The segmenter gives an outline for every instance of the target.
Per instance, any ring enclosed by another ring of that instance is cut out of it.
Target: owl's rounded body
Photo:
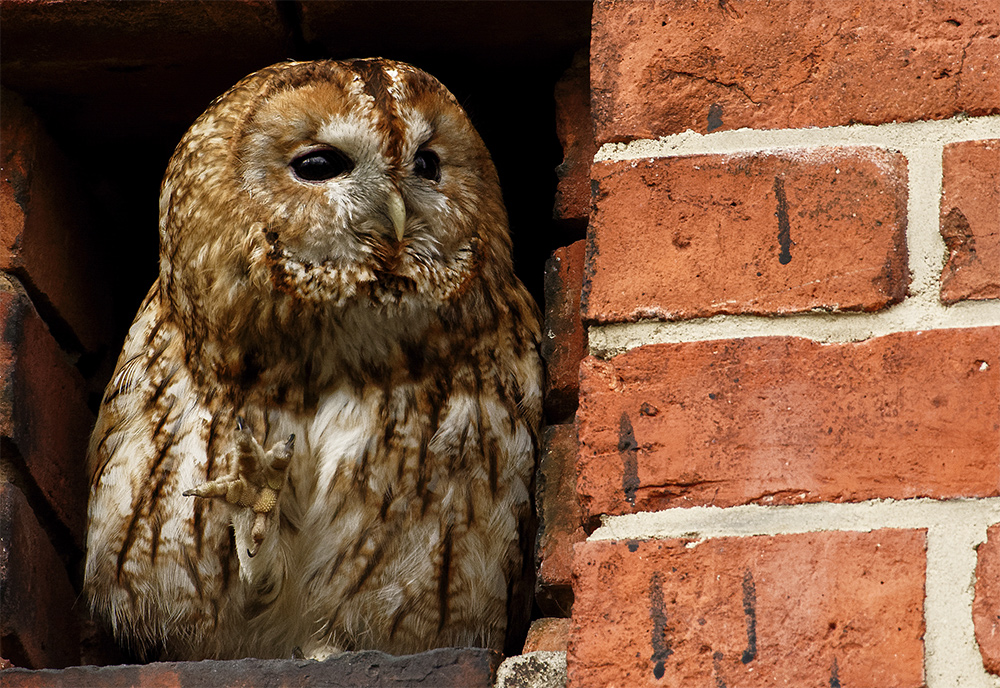
[[[123,642],[147,654],[176,658],[321,656],[342,650],[377,649],[399,654],[446,646],[503,647],[508,618],[528,613],[531,494],[541,410],[537,309],[512,272],[505,213],[490,156],[453,97],[435,79],[407,65],[381,60],[278,64],[248,77],[213,103],[182,140],[169,166],[161,194],[161,273],[139,311],[105,396],[90,447],[91,486],[85,586],[93,608]]]

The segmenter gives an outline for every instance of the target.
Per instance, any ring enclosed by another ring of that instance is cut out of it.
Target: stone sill
[[[394,656],[374,651],[344,653],[324,660],[207,660],[195,662],[160,662],[143,665],[97,666],[72,667],[59,670],[31,670],[12,668],[0,672],[0,684],[5,688],[116,688],[130,686],[145,688],[215,688],[219,686],[303,688],[376,688],[386,686],[397,688],[431,687],[436,688],[492,688],[503,655],[495,651],[476,648],[445,648],[407,656]]]

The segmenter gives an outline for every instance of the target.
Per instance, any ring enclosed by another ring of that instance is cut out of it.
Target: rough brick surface
[[[228,661],[175,662],[100,668],[84,667],[55,671],[31,671],[9,670],[3,673],[3,688],[75,688],[82,685],[91,688],[214,688],[218,686],[239,686],[243,688],[261,688],[275,686],[286,688],[383,688],[492,688],[501,656],[497,652],[480,649],[442,649],[415,655],[396,657],[377,652],[361,652],[338,655],[321,662],[305,660],[263,660],[251,659]]]
[[[79,662],[79,635],[74,608],[77,597],[69,582],[66,570],[21,491],[8,483],[0,483],[0,655],[18,665],[36,668],[69,666]],[[0,684],[7,686],[8,673],[4,672]]]
[[[571,581],[573,545],[585,539],[582,516],[576,492],[577,481],[575,460],[578,446],[576,429],[573,424],[547,426],[543,433],[543,449],[538,472],[536,503],[539,520],[537,558],[536,601],[545,612],[557,616],[567,616],[572,606],[573,595]]]
[[[578,491],[586,516],[701,505],[768,504],[920,497],[948,498],[997,496],[1000,488],[1000,327],[898,333],[857,343],[822,344],[794,337],[769,337],[644,346],[605,361],[592,358],[584,360],[578,420],[580,442]]]
[[[563,422],[573,414],[578,404],[579,384],[579,364],[586,352],[587,344],[587,335],[582,323],[580,308],[585,248],[585,241],[580,241],[556,250],[546,264],[544,285],[545,305],[544,335],[541,346],[541,353],[546,365],[546,383],[545,408],[547,417],[553,422]]]
[[[714,688],[718,686],[878,686],[882,688],[922,687],[925,531],[880,530],[868,533],[840,532],[714,539],[697,543],[681,540],[593,542],[577,545],[575,571],[577,594],[569,643],[568,666],[570,688],[603,685],[669,688]]]
[[[746,0],[707,3],[600,0],[594,7],[591,58],[594,117],[598,142],[657,137],[690,129],[700,132],[747,127],[769,129],[939,119],[963,112],[978,115],[1000,112],[1000,73],[995,56],[1000,53],[1000,5],[972,0],[945,0],[933,3],[880,3],[857,0],[804,0],[763,4]]]
[[[819,148],[800,153],[784,152],[649,159],[594,164],[596,208],[589,230],[584,290],[584,319],[601,322],[627,321],[645,317],[679,319],[727,313],[781,314],[817,308],[874,311],[904,298],[908,279],[905,242],[907,175],[904,157],[875,148]]]
[[[554,209],[554,218],[562,220],[574,220],[586,222],[589,216],[591,203],[590,182],[590,167],[597,149],[590,110],[590,92],[589,53],[582,52],[575,56],[572,65],[555,86],[556,118],[556,132],[563,150],[563,161],[556,169],[558,180]]]
[[[563,652],[567,650],[568,637],[571,620],[567,618],[558,618],[546,617],[533,621],[525,641],[523,652],[525,654],[538,651],[557,652]]]
[[[85,403],[84,382],[78,371],[68,362],[25,294],[0,273],[0,325],[4,334],[0,341],[0,436],[9,439],[51,507],[77,540],[82,540],[87,491],[84,474],[85,452],[94,419]]]
[[[948,248],[948,259],[942,274],[941,296],[943,301],[950,303],[965,299],[1000,299],[1000,139],[954,143],[945,146],[943,157],[943,193],[941,203],[940,229]]]
[[[1000,674],[1000,525],[994,525],[988,529],[986,542],[979,546],[973,613],[976,639],[980,647],[985,668],[993,674]]]
[[[36,117],[14,93],[3,91],[0,119],[0,164],[3,168],[0,183],[0,270],[14,273],[30,288],[51,321],[62,326],[74,345],[78,342],[87,352],[96,350],[107,341],[109,325],[109,295],[95,252],[97,241],[87,228],[85,205],[72,179],[69,164],[45,132]]]

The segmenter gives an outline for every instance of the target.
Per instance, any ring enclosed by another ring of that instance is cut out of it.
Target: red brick
[[[977,550],[978,557],[973,614],[976,638],[981,651],[985,668],[993,674],[1000,674],[1000,524],[989,527],[986,540]]]
[[[593,133],[593,123],[590,111],[590,88],[589,55],[585,50],[575,56],[571,66],[555,85],[556,119],[556,132],[563,150],[563,161],[556,169],[558,180],[554,210],[555,219],[586,221],[589,217],[591,201],[590,180],[590,167],[598,148]]]
[[[74,608],[77,597],[69,582],[66,570],[21,491],[4,481],[0,486],[0,645],[0,654],[17,664],[34,668],[68,666],[79,662],[79,635]],[[6,686],[8,674],[4,672],[0,683]]]
[[[664,2],[660,3],[601,0],[595,4],[591,51],[593,106],[598,143],[663,136],[692,129],[698,132],[738,128],[775,129],[948,118],[961,112],[978,115],[1000,112],[1000,73],[995,56],[1000,53],[1000,5],[972,0],[945,0],[933,3],[881,3],[859,0],[811,0],[762,4],[748,0],[731,0],[721,3]]]
[[[579,364],[587,351],[587,335],[582,323],[580,307],[585,249],[585,242],[581,240],[569,246],[557,249],[546,263],[544,285],[545,307],[545,333],[541,346],[541,353],[546,365],[546,383],[545,408],[547,417],[554,422],[562,422],[571,417],[577,407],[579,391]]]
[[[904,156],[874,148],[820,148],[798,153],[780,151],[728,156],[714,155],[596,163],[592,171],[598,188],[595,213],[590,228],[584,295],[584,319],[611,323],[649,317],[680,319],[727,313],[782,314],[815,309],[876,311],[904,298],[908,281],[906,242],[907,167]]]
[[[575,577],[577,594],[569,642],[568,663],[569,687],[596,686],[716,687],[721,686],[878,686],[882,688],[922,687],[925,531],[881,530],[868,533],[838,532],[714,539],[696,543],[684,540],[589,542],[576,547]]]
[[[941,232],[950,253],[942,274],[941,299],[950,304],[965,299],[1000,299],[1000,139],[954,143],[945,146],[943,158],[943,193],[941,203]]]
[[[85,516],[87,487],[84,470],[86,446],[95,420],[86,405],[84,381],[78,371],[68,362],[26,295],[0,274],[0,322],[4,335],[0,342],[0,436],[9,439],[51,507],[77,540],[81,542]]]
[[[576,492],[577,479],[575,461],[578,443],[575,425],[567,424],[546,427],[543,433],[543,448],[538,474],[536,502],[539,520],[538,544],[536,552],[537,560],[536,601],[546,613],[561,616],[568,615],[572,605],[573,595],[571,582],[573,545],[585,539],[581,510]]]
[[[524,654],[537,651],[566,652],[567,648],[568,637],[571,620],[567,618],[555,618],[547,617],[533,621],[529,630],[523,650]]]
[[[336,655],[324,661],[247,659],[228,661],[173,662],[107,667],[79,667],[56,671],[37,671],[7,670],[2,675],[4,688],[134,688],[215,688],[219,686],[238,686],[242,688],[262,688],[276,686],[284,688],[373,688],[390,685],[394,688],[492,688],[501,657],[499,653],[485,649],[447,648],[414,655],[396,657],[378,652],[352,652]]]
[[[795,337],[767,337],[655,345],[637,348],[606,361],[591,358],[584,361],[578,422],[580,443],[578,492],[586,517],[685,506],[857,501],[875,499],[986,497],[1000,493],[1000,326],[891,334],[857,343],[823,344]]]
[[[2,169],[0,188],[0,269],[17,275],[50,312],[86,351],[95,351],[108,340],[110,308],[109,292],[95,254],[98,242],[88,228],[81,196],[73,181],[69,165],[34,115],[14,93],[3,91],[0,119],[0,162]]]

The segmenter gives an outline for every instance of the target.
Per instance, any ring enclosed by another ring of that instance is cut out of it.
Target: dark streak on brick
[[[841,684],[839,678],[839,672],[838,665],[836,657],[834,657],[832,662],[831,671],[831,675],[829,683],[830,688],[841,688]]]
[[[776,215],[778,219],[778,240],[780,248],[779,261],[782,265],[787,265],[792,259],[790,249],[792,242],[790,236],[790,226],[787,201],[783,180],[780,176],[776,176],[774,186],[777,206]]]
[[[665,661],[673,652],[670,641],[666,636],[667,630],[667,618],[662,588],[663,578],[661,572],[657,571],[652,574],[650,581],[649,597],[650,605],[650,616],[653,622],[651,642],[653,650],[651,660],[654,664],[653,675],[658,679],[663,678],[665,671]]]
[[[723,126],[722,114],[723,110],[722,106],[718,103],[713,103],[709,108],[707,122],[707,132],[711,132]]]
[[[742,585],[743,593],[743,607],[746,618],[748,645],[741,658],[742,664],[747,664],[755,659],[757,655],[756,620],[756,596],[755,585],[752,573],[748,568],[744,576]]]
[[[727,688],[727,686],[721,675],[721,663],[724,656],[721,651],[714,652],[712,657],[713,661],[713,672],[715,680],[715,688]]]
[[[623,465],[622,484],[626,499],[630,505],[635,506],[636,492],[640,484],[638,476],[637,455],[638,444],[635,439],[633,427],[627,413],[623,412],[620,422],[618,449]]]

